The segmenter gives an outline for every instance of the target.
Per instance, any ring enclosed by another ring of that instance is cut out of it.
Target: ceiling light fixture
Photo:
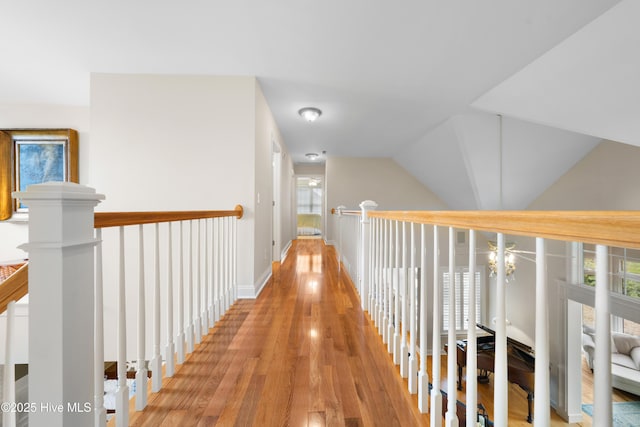
[[[313,122],[319,118],[321,116],[322,112],[320,109],[312,107],[306,107],[304,108],[303,108],[298,111],[299,115],[309,122]]]
[[[320,156],[316,153],[307,153],[306,155],[305,153],[305,157],[310,160],[313,161],[317,160],[319,157]]]

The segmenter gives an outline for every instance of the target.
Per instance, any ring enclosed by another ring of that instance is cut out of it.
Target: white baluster
[[[593,426],[602,426],[611,425],[612,419],[611,358],[610,291],[609,276],[608,247],[601,245],[596,245],[596,255],[595,324],[596,328],[595,337],[594,374],[594,401]]]
[[[126,295],[125,272],[125,254],[124,227],[119,227],[119,276],[118,309],[118,358],[117,362],[118,378],[118,387],[116,393],[116,426],[128,426],[129,414],[129,389],[126,374],[127,369],[126,354]]]
[[[152,392],[158,392],[162,387],[162,375],[161,368],[162,364],[161,347],[161,313],[160,260],[160,236],[159,223],[155,223],[155,258],[154,262],[155,270],[154,303],[154,330],[153,357],[150,362],[152,374]]]
[[[425,224],[421,224],[421,261],[420,284],[420,320],[419,324],[420,340],[420,370],[418,382],[418,408],[421,413],[428,413],[429,379],[427,369],[427,351],[428,347],[427,342],[427,283],[426,279],[427,265],[426,238],[426,228]]]
[[[217,227],[218,231],[217,236],[217,254],[216,269],[217,273],[216,278],[217,278],[216,291],[216,322],[223,316],[222,305],[223,283],[223,262],[222,264],[223,257],[222,250],[223,248],[222,243],[223,239],[222,230],[222,218],[217,218]]]
[[[139,225],[139,272],[138,295],[138,315],[137,319],[138,331],[138,354],[136,378],[136,402],[135,407],[136,411],[141,411],[146,407],[147,401],[147,382],[148,380],[145,355],[146,351],[145,343],[146,339],[146,317],[145,304],[146,300],[145,291],[144,251],[144,240],[143,225]]]
[[[95,259],[96,273],[95,271],[94,322],[94,427],[104,427],[106,424],[106,409],[104,406],[104,324],[103,279],[102,246],[102,228],[95,229],[96,240]],[[9,425],[4,423],[2,425]]]
[[[202,332],[204,337],[208,334],[209,324],[209,283],[210,285],[209,268],[210,263],[209,254],[209,226],[209,219],[204,219],[205,226],[204,235],[205,237],[204,242],[205,242],[204,246],[205,250],[204,259],[204,278],[203,290],[204,294],[202,308]]]
[[[449,297],[448,308],[448,340],[447,363],[447,393],[448,397],[447,402],[448,404],[445,418],[447,427],[458,427],[459,423],[456,410],[456,391],[457,365],[456,334],[456,307],[455,303],[456,289],[455,250],[454,228],[449,226],[449,287],[448,291]]]
[[[229,252],[229,256],[228,261],[229,267],[227,276],[229,281],[229,294],[228,292],[229,298],[227,304],[227,311],[233,303],[233,258],[232,254],[233,250],[233,234],[231,224],[231,217],[227,217],[227,227],[229,231],[228,244],[227,249]]]
[[[209,292],[210,292],[209,313],[209,328],[214,327],[216,321],[215,316],[215,284],[216,266],[215,262],[216,258],[215,250],[216,248],[215,233],[216,219],[212,217],[211,221],[211,258],[209,262],[211,266]]]
[[[506,287],[505,256],[504,252],[505,248],[505,242],[503,233],[498,233],[497,238],[497,260],[496,309],[495,342],[495,362],[494,385],[494,422],[496,426],[507,426],[508,420],[508,376],[506,336]]]
[[[228,248],[228,241],[227,218],[225,217],[222,218],[223,230],[223,249],[222,253],[223,257],[223,266],[222,270],[223,276],[222,282],[223,286],[222,305],[223,309],[223,315],[227,313],[229,307],[228,302],[228,255],[229,257]]]
[[[232,264],[233,280],[232,280],[234,288],[234,302],[237,300],[238,296],[237,271],[237,228],[238,218],[234,216],[233,221],[233,236],[232,245],[233,249],[232,254],[233,261]]]
[[[178,302],[178,317],[179,323],[177,339],[177,363],[180,364],[184,363],[185,357],[185,331],[186,325],[184,319],[184,237],[183,222],[180,222],[180,249],[179,279]]]
[[[373,308],[373,292],[375,285],[375,264],[376,260],[375,255],[375,247],[376,231],[375,229],[376,219],[374,218],[370,220],[369,229],[369,282],[367,285],[368,289],[367,298],[366,309],[369,313],[371,315]]]
[[[441,414],[442,408],[442,396],[440,388],[441,376],[441,341],[440,337],[441,331],[441,286],[439,274],[439,244],[438,225],[433,225],[434,237],[433,289],[433,302],[432,363],[433,387],[431,393],[430,418],[430,425],[433,427],[442,427],[442,418]]]
[[[200,345],[202,337],[201,323],[202,319],[201,318],[201,219],[196,220],[197,228],[197,240],[196,238],[197,249],[196,258],[197,256],[196,267],[196,280],[194,286],[195,301],[194,318],[193,323],[194,327],[195,343]]]
[[[406,222],[402,222],[402,264],[401,287],[400,295],[402,299],[402,312],[401,335],[401,348],[400,371],[402,378],[407,378],[408,374],[409,350],[407,343],[407,336],[408,332],[407,328],[408,324],[407,302],[408,272],[407,253]]]
[[[380,306],[381,312],[379,316],[381,320],[381,325],[380,332],[382,336],[383,343],[388,343],[388,326],[389,320],[387,314],[387,296],[388,268],[387,263],[389,246],[388,243],[388,231],[389,221],[385,219],[383,222],[383,238],[382,259],[381,264],[382,268],[381,274],[382,278],[381,283],[381,302]]]
[[[186,335],[187,353],[189,354],[194,351],[194,327],[193,304],[193,262],[194,264],[193,249],[194,242],[193,235],[193,220],[189,220],[189,241],[188,264],[187,310],[186,316],[187,318]]]
[[[13,354],[14,338],[15,332],[14,328],[15,318],[15,301],[11,301],[7,306],[6,313],[5,359],[3,385],[3,403],[9,404],[9,408],[13,408],[13,406],[16,402],[15,393],[15,364]],[[16,411],[10,410],[2,410],[2,425],[9,427],[16,427]],[[103,384],[103,378],[100,378],[100,384]]]
[[[400,306],[401,299],[400,290],[400,269],[401,271],[400,256],[401,252],[400,245],[399,221],[395,220],[395,256],[394,279],[395,296],[394,323],[394,336],[393,359],[395,365],[399,365],[401,357],[400,316],[401,311]]]
[[[375,326],[378,327],[379,300],[378,302],[379,278],[379,234],[380,236],[379,227],[379,218],[373,218],[374,230],[374,280],[373,284],[374,288],[373,293],[373,302],[370,313],[373,320]]]
[[[542,238],[536,238],[536,297],[535,356],[534,393],[535,397],[534,408],[534,420],[535,426],[542,427],[549,424],[550,414],[549,351],[548,297],[548,287],[546,274],[546,241]]]
[[[476,319],[476,239],[475,230],[469,230],[469,266],[468,311],[467,349],[466,370],[467,374],[466,379],[466,411],[467,427],[476,427],[477,413],[477,354]]]
[[[417,338],[416,323],[416,318],[417,314],[416,307],[417,301],[416,282],[417,278],[416,263],[416,257],[415,230],[414,223],[410,223],[410,228],[411,239],[410,248],[410,259],[411,271],[409,275],[410,283],[409,291],[410,311],[410,346],[409,350],[410,356],[409,360],[408,389],[411,394],[417,394],[418,366],[418,360],[416,352],[416,342]]]
[[[175,358],[174,360],[175,350],[173,332],[174,325],[173,322],[173,266],[172,223],[168,222],[168,257],[167,266],[168,270],[167,277],[167,345],[165,351],[165,375],[168,377],[172,377],[175,370]]]
[[[395,251],[393,232],[393,222],[389,221],[388,259],[387,280],[388,284],[387,297],[387,303],[388,311],[387,316],[388,320],[387,331],[387,349],[388,353],[393,354],[394,348],[394,321],[393,317],[394,289],[394,276],[395,278],[393,263]]]

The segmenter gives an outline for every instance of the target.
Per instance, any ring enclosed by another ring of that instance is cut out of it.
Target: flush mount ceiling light
[[[299,115],[309,122],[313,122],[321,116],[322,112],[320,109],[312,107],[307,107],[303,108],[298,111]]]
[[[305,157],[310,160],[313,161],[317,160],[319,158],[319,154],[317,153],[308,153],[304,155],[306,156]]]

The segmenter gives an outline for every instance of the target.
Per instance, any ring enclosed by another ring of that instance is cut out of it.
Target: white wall
[[[105,211],[231,209],[239,203],[245,208],[245,215],[238,225],[238,282],[240,286],[253,287],[255,276],[254,268],[255,186],[256,145],[255,140],[255,79],[250,77],[171,76],[93,74],[91,80],[91,141],[88,184],[107,196],[97,210]],[[109,318],[115,311],[116,239],[109,235],[105,239],[105,283],[106,325],[110,325]],[[127,287],[129,308],[137,305],[137,268],[131,267],[137,257],[137,243],[134,231],[127,231]],[[129,355],[135,358],[135,310],[128,309],[129,338]],[[107,342],[111,342],[113,329],[107,326]],[[152,277],[148,282],[147,293],[152,296]],[[153,241],[149,230],[146,246],[150,248]],[[152,276],[152,264],[146,267],[147,274]],[[174,271],[176,288],[178,271]],[[173,240],[177,246],[177,234]]]
[[[343,204],[349,209],[359,209],[359,204],[365,200],[374,200],[378,205],[378,210],[443,210],[445,206],[436,195],[407,172],[392,159],[388,158],[351,158],[329,157],[326,162],[325,175],[325,187],[327,204],[326,209],[327,220],[326,241],[331,242],[337,241],[336,228],[336,219],[331,217],[331,209]]]
[[[87,174],[87,163],[89,155],[89,108],[77,106],[13,105],[0,105],[0,129],[23,128],[71,128],[79,131],[79,164],[80,182],[84,184]],[[10,221],[0,221],[0,262],[11,260],[22,259],[28,255],[16,247],[28,241],[28,226],[26,222]]]
[[[255,276],[253,293],[257,294],[265,283],[271,273],[272,249],[272,239],[281,245],[274,249],[279,253],[293,238],[291,228],[291,208],[292,164],[281,135],[258,82],[256,80],[255,89],[255,183],[256,193],[255,198],[256,222],[254,235],[255,239],[255,251],[254,266]],[[273,160],[272,153],[274,144],[278,145],[280,152],[280,193],[281,197],[279,209],[280,215],[279,239],[273,235],[273,209],[272,204],[275,190],[273,186]]]

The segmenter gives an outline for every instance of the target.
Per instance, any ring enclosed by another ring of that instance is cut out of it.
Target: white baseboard
[[[263,289],[264,287],[268,282],[272,275],[272,269],[270,265],[267,270],[264,271],[261,277],[256,283],[254,286],[255,292],[255,298],[257,298]]]
[[[292,245],[292,240],[290,240],[284,248],[281,253],[281,263],[284,262],[285,259],[288,254],[288,252]]]
[[[252,285],[238,285],[237,291],[238,295],[238,299],[254,299],[256,298],[255,291],[255,287]]]

